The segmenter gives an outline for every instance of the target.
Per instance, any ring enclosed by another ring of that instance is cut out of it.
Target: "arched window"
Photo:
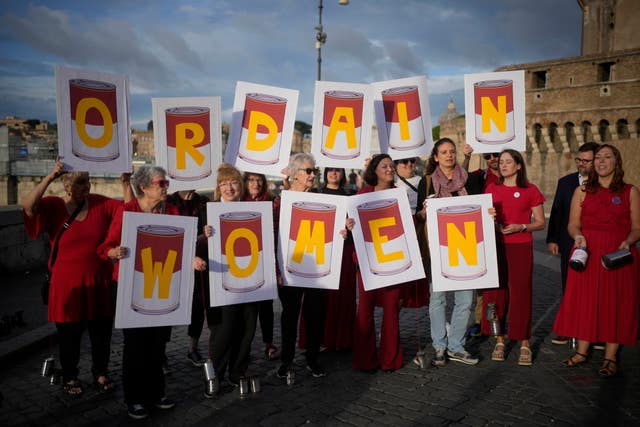
[[[591,123],[588,121],[584,121],[581,123],[581,127],[583,136],[583,142],[594,142],[593,137],[591,130]]]
[[[569,146],[570,151],[573,152],[577,151],[578,147],[577,137],[576,136],[575,131],[575,127],[574,123],[570,122],[566,122],[564,126],[566,139]]]
[[[640,119],[639,119],[635,121],[636,129],[636,138],[640,138]]]
[[[534,140],[539,150],[543,148],[545,146],[541,145],[542,139],[542,125],[538,123],[537,123],[535,124],[534,125]]]
[[[598,129],[601,140],[603,143],[611,140],[611,136],[609,128],[609,123],[608,121],[603,119],[599,123]]]
[[[616,131],[618,135],[618,139],[626,139],[630,138],[630,135],[627,120],[623,119],[619,119],[616,124]]]
[[[549,132],[550,142],[551,142],[555,152],[561,153],[563,150],[563,145],[560,136],[558,132],[558,126],[555,122],[551,122],[549,125]]]

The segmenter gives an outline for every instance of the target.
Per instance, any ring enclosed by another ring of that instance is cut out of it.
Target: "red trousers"
[[[483,317],[481,328],[483,334],[490,335],[490,326],[485,316],[487,303],[495,303],[497,317],[503,321],[506,312],[508,326],[507,335],[512,340],[528,340],[531,336],[532,296],[533,250],[532,243],[506,243],[504,247],[504,256],[498,255],[499,269],[506,273],[500,275],[500,288],[483,290]],[[501,251],[500,244],[497,251]]]
[[[384,370],[396,370],[401,368],[403,363],[403,352],[400,344],[399,327],[399,298],[400,290],[399,286],[392,286],[370,291],[364,290],[360,272],[358,272],[358,281],[359,301],[357,312],[354,335],[353,358],[352,365],[354,369],[369,370],[380,368]],[[380,352],[379,359],[376,350],[376,332],[374,318],[374,311],[377,301],[383,306],[383,317],[381,327]]]

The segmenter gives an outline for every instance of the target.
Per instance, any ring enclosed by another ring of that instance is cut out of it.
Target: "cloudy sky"
[[[314,27],[318,24],[318,0],[112,0],[54,1],[0,0],[0,116],[11,115],[56,121],[54,68],[57,64],[129,75],[130,82],[131,123],[142,129],[151,118],[151,98],[175,96],[222,96],[223,120],[229,121],[236,81],[245,81],[300,90],[297,119],[311,123],[317,62]],[[576,0],[351,0],[349,6],[340,6],[337,0],[324,0],[323,22],[328,38],[322,50],[322,80],[364,83],[427,74],[431,110],[434,121],[443,112],[450,97],[454,98],[459,111],[463,110],[463,74],[492,71],[500,66],[576,55],[580,54],[581,12]]]

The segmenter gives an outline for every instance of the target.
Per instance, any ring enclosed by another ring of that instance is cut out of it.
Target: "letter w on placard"
[[[196,149],[196,146],[202,143],[205,136],[205,132],[201,125],[192,122],[178,123],[175,128],[176,154],[176,169],[186,169],[186,155],[189,154],[200,167],[205,160],[205,156]]]
[[[495,124],[499,132],[506,132],[507,120],[507,107],[506,96],[502,95],[497,97],[498,104],[497,109],[490,97],[481,97],[482,125],[482,132],[491,132],[491,121]]]
[[[237,228],[230,233],[225,243],[225,251],[229,268],[229,272],[234,276],[240,278],[245,278],[251,276],[257,267],[259,259],[259,242],[255,233],[246,228]],[[250,259],[248,264],[244,269],[237,264],[234,246],[237,239],[245,239],[248,241],[250,248]]]
[[[166,259],[164,263],[158,261],[154,263],[152,253],[152,247],[145,248],[140,251],[144,281],[143,298],[152,298],[156,282],[158,283],[158,299],[169,299],[169,294],[173,272],[177,258],[177,251],[173,250],[168,250]]]
[[[449,265],[453,267],[460,265],[460,254],[465,260],[467,265],[478,265],[478,260],[476,230],[476,223],[472,221],[464,222],[464,234],[458,229],[454,223],[448,223],[446,228],[447,232],[448,249]]]
[[[384,251],[383,244],[389,242],[388,235],[380,233],[382,228],[395,226],[396,222],[394,217],[388,217],[384,218],[380,218],[369,221],[370,232],[377,260],[381,263],[396,261],[404,258],[403,251],[398,251],[386,253]]]
[[[330,149],[334,149],[335,141],[338,132],[345,132],[346,136],[347,146],[348,149],[353,149],[357,148],[354,113],[353,108],[347,107],[336,107],[330,125],[325,143],[325,146]]]
[[[300,223],[292,256],[292,260],[297,263],[302,263],[302,260],[305,253],[315,253],[316,260],[316,264],[320,265],[324,264],[325,224],[323,221],[313,221],[313,227],[311,227],[311,220],[301,220]]]

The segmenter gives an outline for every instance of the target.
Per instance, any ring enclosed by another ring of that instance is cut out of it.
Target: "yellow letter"
[[[102,148],[108,145],[112,139],[113,129],[113,122],[111,114],[108,108],[104,102],[97,98],[84,98],[77,103],[75,119],[77,132],[81,140],[88,146],[94,148]],[[102,136],[95,138],[91,137],[86,131],[86,117],[87,113],[91,108],[95,108],[101,115],[103,122],[103,132]]]
[[[347,144],[347,149],[353,149],[357,148],[355,129],[355,124],[353,112],[353,108],[349,107],[337,107],[334,112],[325,143],[325,146],[329,149],[333,149],[337,132],[342,131],[346,132]]]
[[[398,117],[400,129],[400,136],[401,140],[408,140],[410,137],[408,118],[407,110],[405,101],[396,103],[397,107]]]
[[[277,137],[277,125],[274,119],[266,113],[258,111],[251,111],[249,121],[247,145],[247,150],[258,151],[264,151],[270,148],[274,144]],[[259,124],[268,128],[268,135],[261,139],[256,138]]]
[[[188,122],[177,124],[175,129],[176,153],[176,169],[186,169],[186,154],[189,154],[199,166],[204,162],[205,156],[194,147],[203,141],[205,134],[204,129],[198,123]],[[187,130],[191,131],[193,135],[191,139],[187,137]]]
[[[169,293],[174,266],[177,258],[177,252],[174,250],[168,250],[164,266],[161,262],[153,263],[152,251],[150,247],[141,250],[141,257],[144,280],[144,289],[143,294],[144,298],[152,298],[156,282],[156,277],[158,280],[158,299],[169,299]]]
[[[292,256],[292,260],[297,263],[301,263],[304,253],[312,253],[315,249],[316,260],[316,264],[320,265],[324,264],[325,225],[325,223],[321,221],[313,221],[313,229],[311,232],[311,225],[310,220],[302,220],[299,227]]]
[[[380,263],[396,261],[404,258],[402,251],[398,251],[387,253],[383,252],[382,244],[388,242],[388,235],[380,235],[380,229],[385,227],[394,226],[396,223],[394,217],[387,217],[373,220],[369,222],[370,231],[374,248],[375,249],[376,257]]]
[[[476,231],[476,223],[472,221],[468,222],[464,222],[465,235],[463,235],[457,227],[452,223],[447,223],[448,252],[449,256],[449,265],[453,267],[458,266],[460,262],[459,257],[459,253],[463,256],[467,263],[467,265],[477,265],[478,262]]]
[[[245,278],[250,276],[255,270],[258,263],[258,240],[256,235],[251,230],[244,228],[237,228],[230,233],[225,244],[225,250],[230,273],[234,276],[240,278]],[[244,238],[249,242],[251,258],[249,264],[244,269],[239,267],[235,258],[234,247],[235,241],[240,238]]]
[[[506,96],[498,96],[498,108],[497,110],[489,97],[481,97],[482,121],[482,132],[487,133],[491,131],[491,121],[494,122],[499,132],[506,132]]]

